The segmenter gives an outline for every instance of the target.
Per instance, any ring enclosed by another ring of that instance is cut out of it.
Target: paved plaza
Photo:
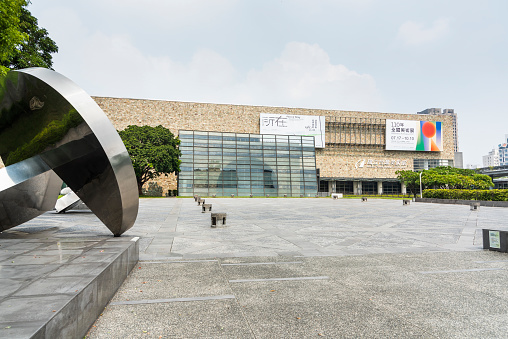
[[[193,199],[141,199],[140,215],[134,227],[124,235],[141,237],[140,260],[175,259],[191,259],[258,256],[333,256],[440,251],[463,251],[478,250],[482,247],[481,228],[498,228],[504,225],[508,227],[508,209],[483,207],[478,211],[470,211],[469,206],[414,203],[404,207],[401,200],[373,199],[363,202],[359,199],[303,198],[226,198],[206,199],[206,203],[211,203],[214,212],[227,212],[227,228],[210,228],[210,213],[201,213],[201,209]]]
[[[221,198],[207,200],[216,212],[227,212],[226,228],[210,228],[210,213],[204,213],[193,199],[142,199],[138,221],[126,236],[140,236],[140,261],[89,333],[90,338],[354,338],[501,338],[506,336],[508,313],[508,254],[482,250],[481,228],[507,228],[508,209],[481,207],[479,211],[470,211],[469,206],[416,203],[404,207],[400,200],[369,199],[366,203],[355,199]]]
[[[52,338],[76,338],[84,317],[93,315],[109,281],[123,281],[115,266],[124,270],[130,256],[124,245],[137,239],[140,260],[87,334],[89,338],[339,338],[505,338],[508,330],[508,254],[483,250],[481,228],[508,229],[508,208],[481,207],[478,211],[471,211],[469,206],[414,203],[404,206],[401,200],[370,199],[366,202],[356,199],[304,198],[205,198],[215,212],[227,212],[227,221],[224,227],[211,228],[210,212],[203,213],[193,198],[140,199],[139,217],[134,227],[119,238],[113,238],[109,231],[90,211],[82,210],[59,214],[49,212],[25,224],[0,234],[0,279],[4,285],[0,303],[3,319],[0,337],[26,338],[36,331]]]

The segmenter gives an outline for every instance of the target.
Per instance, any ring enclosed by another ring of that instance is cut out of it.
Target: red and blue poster
[[[392,120],[386,119],[386,150],[417,151],[443,151],[443,139],[442,122],[436,121],[399,120]]]

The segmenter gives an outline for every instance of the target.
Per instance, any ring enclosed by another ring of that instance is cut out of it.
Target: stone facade
[[[315,109],[237,105],[148,100],[117,98],[94,97],[94,99],[108,117],[118,131],[130,125],[146,125],[153,126],[162,125],[178,135],[179,130],[193,130],[260,134],[259,119],[261,113],[280,114],[325,116],[327,125],[341,118],[373,120],[383,123],[385,119],[411,120],[420,120],[424,118],[420,115],[412,114],[382,113]],[[396,178],[395,170],[413,170],[413,159],[454,159],[452,117],[443,115],[432,116],[432,120],[443,122],[443,152],[423,152],[389,151],[384,150],[384,134],[378,131],[376,142],[365,143],[365,136],[358,139],[364,145],[346,144],[331,144],[322,149],[316,149],[316,164],[322,178],[333,178],[349,180],[365,178]],[[163,193],[176,188],[176,176],[172,175],[168,177],[163,176],[156,181],[163,187]],[[327,142],[332,141],[332,137],[328,135]]]
[[[182,102],[93,97],[119,131],[132,124],[156,126],[161,125],[169,129],[177,136],[179,130],[193,130],[260,134],[259,119],[261,113],[301,115],[312,115],[325,116],[327,124],[341,118],[364,119],[364,120],[375,119],[384,123],[384,119],[413,120],[421,120],[423,116],[414,114],[380,113],[332,110],[274,107]],[[363,178],[396,178],[396,170],[413,170],[413,159],[454,159],[453,148],[453,139],[452,118],[448,116],[432,116],[433,120],[443,122],[443,152],[423,152],[389,151],[384,150],[384,135],[379,136],[374,144],[356,146],[348,144],[328,146],[323,149],[316,149],[316,164],[322,178],[358,179]],[[176,182],[173,177],[159,179],[159,184],[163,186],[165,191],[169,189],[176,189]]]

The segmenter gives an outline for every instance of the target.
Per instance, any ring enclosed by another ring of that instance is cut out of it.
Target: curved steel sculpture
[[[104,113],[91,97],[69,79],[51,70],[40,68],[31,68],[7,73],[6,77],[0,79],[0,156],[6,168],[0,169],[0,231],[14,227],[34,218],[54,207],[63,180],[104,224],[108,227],[115,236],[119,236],[134,225],[139,205],[135,176],[131,161],[123,143],[115,129]]]

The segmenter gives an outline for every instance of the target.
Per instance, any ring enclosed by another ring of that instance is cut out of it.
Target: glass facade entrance
[[[317,194],[316,160],[315,156],[314,137],[246,134],[197,131],[179,131],[179,137],[181,141],[180,148],[182,154],[178,182],[179,196],[192,196],[196,194],[203,196],[229,196],[233,194],[237,196],[267,196],[313,196]]]

